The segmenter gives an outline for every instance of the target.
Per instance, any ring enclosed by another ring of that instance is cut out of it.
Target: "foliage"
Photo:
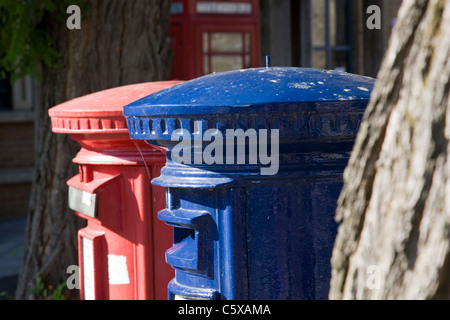
[[[4,299],[5,300],[14,300],[15,298],[14,296],[10,294],[5,290],[4,290],[0,292],[0,298]]]
[[[0,77],[5,79],[6,73],[10,74],[12,82],[26,75],[30,75],[40,79],[39,71],[42,64],[51,67],[60,67],[61,63],[60,54],[54,46],[51,36],[43,27],[42,21],[46,14],[54,14],[61,22],[65,28],[66,8],[72,4],[81,5],[84,0],[0,0]]]
[[[59,300],[66,300],[68,299],[64,296],[63,291],[66,287],[66,282],[64,282],[60,284],[55,288],[51,285],[46,286],[43,281],[40,275],[38,274],[37,274],[35,286],[31,293],[36,296],[41,295],[44,299]]]

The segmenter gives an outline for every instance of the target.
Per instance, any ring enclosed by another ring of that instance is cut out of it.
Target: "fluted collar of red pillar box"
[[[80,97],[63,103],[49,109],[48,113],[51,119],[53,133],[69,134],[71,138],[81,144],[82,148],[73,161],[77,163],[91,163],[119,165],[130,164],[136,164],[140,165],[146,162],[165,161],[161,152],[140,141],[130,139],[127,122],[123,114],[123,106],[149,95],[177,84],[182,81],[159,81],[128,85],[105,90]]]

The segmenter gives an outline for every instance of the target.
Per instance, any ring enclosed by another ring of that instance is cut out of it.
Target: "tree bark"
[[[47,112],[53,106],[80,96],[105,89],[133,83],[162,80],[167,80],[169,73],[170,55],[167,36],[169,24],[169,17],[170,0],[89,0],[81,13],[81,30],[67,30],[65,20],[61,21],[57,16],[44,16],[42,24],[43,28],[49,32],[57,48],[62,55],[63,67],[59,69],[43,68],[42,92],[40,106],[36,111],[36,166],[29,209],[24,248],[24,257],[16,295],[16,299],[30,299],[51,298],[51,294],[44,297],[42,292],[33,292],[38,274],[46,288],[50,285],[54,288],[68,279],[67,266],[77,264],[77,241],[76,232],[84,223],[68,208],[66,180],[75,175],[77,168],[71,161],[80,147],[66,135],[52,133],[50,119]],[[78,297],[74,291],[65,293],[70,297]],[[65,12],[66,8],[59,8]]]
[[[329,299],[437,299],[450,298],[450,181],[449,141],[450,135],[450,2],[443,0],[404,0],[384,59],[349,162],[344,174],[344,184],[338,204],[336,215],[340,225],[332,257],[332,278]]]

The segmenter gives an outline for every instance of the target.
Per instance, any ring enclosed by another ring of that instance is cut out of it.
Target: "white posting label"
[[[130,284],[126,260],[126,256],[120,255],[116,255],[108,254],[108,268],[109,280],[109,284]]]
[[[83,276],[84,296],[84,300],[95,300],[94,277],[94,267],[93,256],[94,256],[93,249],[93,241],[86,238],[82,238],[83,254]]]
[[[85,191],[83,191],[82,194],[82,200],[81,200],[84,205],[91,206],[92,202],[91,199],[92,194]]]
[[[73,210],[89,216],[95,218],[96,218],[97,208],[96,201],[97,195],[94,193],[89,193],[89,192],[72,187],[69,186],[68,202],[69,208]]]

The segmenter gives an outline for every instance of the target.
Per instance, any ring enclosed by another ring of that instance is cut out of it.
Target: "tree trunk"
[[[68,265],[77,265],[77,241],[76,232],[84,222],[68,209],[66,180],[75,175],[77,168],[71,161],[80,147],[66,135],[52,133],[50,119],[47,112],[50,107],[83,95],[109,88],[135,83],[168,79],[170,58],[167,36],[169,24],[169,14],[170,0],[89,0],[81,12],[81,30],[70,30],[66,28],[66,22],[49,15],[43,18],[43,27],[50,33],[57,48],[62,55],[63,67],[59,69],[43,69],[41,104],[36,113],[36,167],[33,183],[25,240],[24,258],[16,294],[17,299],[51,298],[50,284],[54,289],[58,285],[65,282],[69,276],[66,272]],[[34,292],[37,274],[47,290],[47,297],[44,297],[44,291]],[[68,296],[76,297],[75,292],[67,292]]]
[[[367,110],[360,128],[352,155],[344,174],[344,186],[338,203],[337,218],[341,223],[333,252],[330,299],[435,299],[450,298],[450,166],[448,154],[450,131],[450,1],[440,0],[404,0]]]

